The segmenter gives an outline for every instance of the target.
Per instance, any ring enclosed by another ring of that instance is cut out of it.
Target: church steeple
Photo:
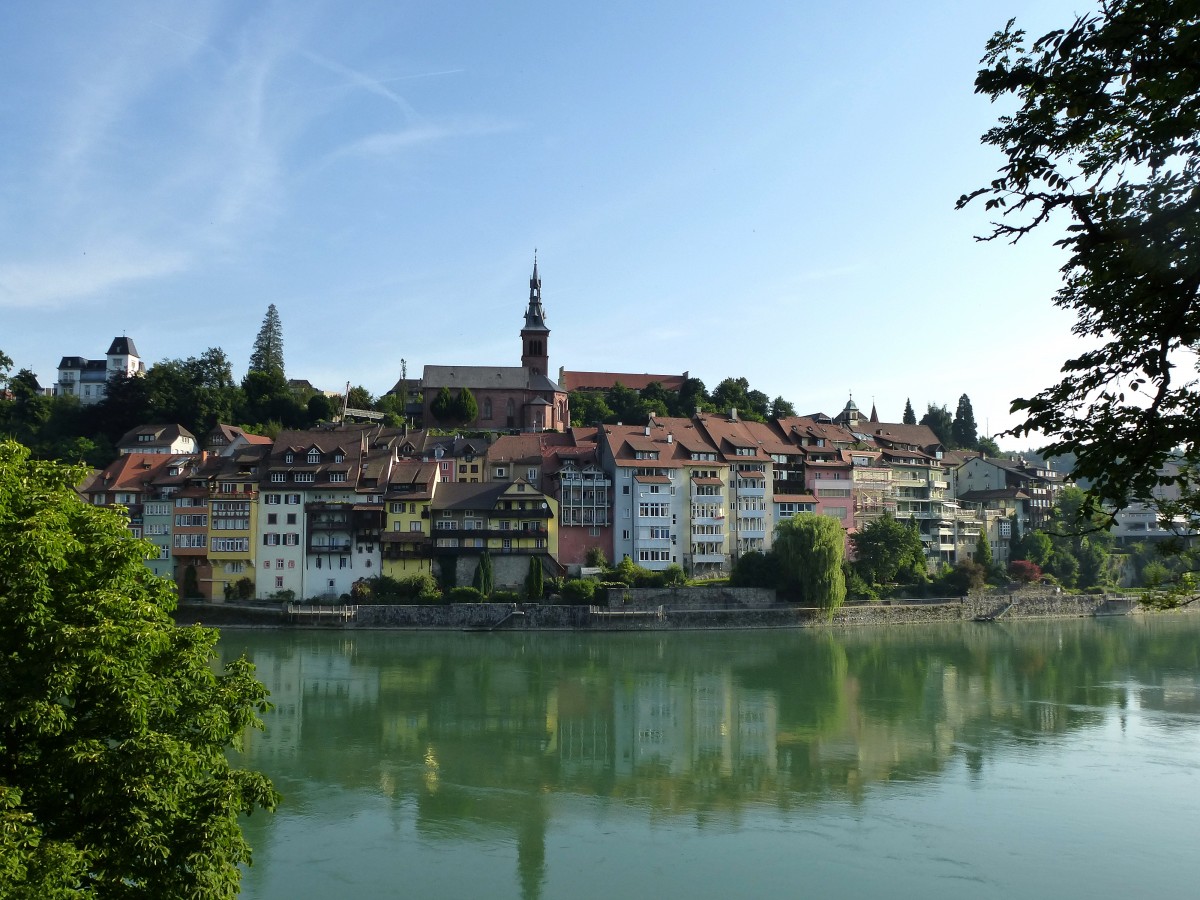
[[[525,315],[525,324],[521,331],[522,347],[522,356],[521,363],[531,374],[546,375],[548,371],[548,341],[549,329],[545,323],[545,315],[541,300],[541,292],[542,288],[535,249],[533,272],[530,281],[530,289],[528,306]]]

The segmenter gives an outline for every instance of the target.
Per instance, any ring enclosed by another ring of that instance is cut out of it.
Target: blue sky
[[[426,364],[515,365],[534,247],[538,249],[554,369],[689,373],[713,387],[725,376],[745,376],[755,389],[793,401],[799,412],[837,412],[848,397],[896,422],[908,397],[918,411],[969,394],[982,432],[1012,425],[1008,401],[1050,384],[1073,345],[1070,315],[1051,306],[1063,258],[1046,233],[1019,247],[974,242],[987,223],[982,209],[954,212],[957,196],[990,180],[1001,158],[978,140],[1000,111],[971,89],[986,38],[1012,15],[1034,35],[1067,22],[1092,4],[1057,0],[831,4],[811,2],[551,4],[547,3],[65,2],[5,3],[0,55],[0,348],[50,384],[61,355],[101,356],[114,335],[129,334],[149,362],[223,347],[241,377],[268,303],[282,314],[288,374],[334,390],[349,381],[379,393]]]

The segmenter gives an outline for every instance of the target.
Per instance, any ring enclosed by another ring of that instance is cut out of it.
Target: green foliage
[[[684,586],[687,582],[686,574],[679,564],[671,564],[658,574],[659,583],[664,587],[677,587]]]
[[[926,414],[920,419],[920,424],[928,426],[934,433],[941,444],[948,448],[954,448],[953,427],[953,420],[946,406],[936,406],[928,403]]]
[[[1010,544],[1010,560],[1027,560],[1043,568],[1047,565],[1054,548],[1050,537],[1042,531],[1032,531],[1012,540]]]
[[[286,379],[283,351],[283,340],[281,320],[276,306],[272,303],[268,307],[262,324],[254,342],[249,364],[248,373],[256,372],[276,376],[281,380]]]
[[[441,592],[435,579],[429,573],[418,573],[399,579],[389,576],[381,575],[372,579],[372,599],[374,603],[389,604],[431,604],[441,601]]]
[[[360,578],[353,583],[350,594],[351,597],[355,603],[364,604],[369,604],[374,598],[374,588],[373,579]]]
[[[953,447],[969,449],[974,448],[978,441],[977,427],[971,402],[967,394],[962,394],[959,399],[951,430]]]
[[[457,586],[457,564],[458,558],[457,554],[444,554],[439,556],[438,562],[439,568],[439,574],[438,583],[442,592],[448,592]]]
[[[1200,325],[1200,202],[1200,83],[1196,75],[1198,18],[1195,3],[1154,0],[1111,0],[1029,44],[1012,20],[990,39],[975,90],[1000,103],[1006,112],[982,139],[1005,154],[998,176],[958,201],[960,208],[982,195],[988,210],[1003,214],[984,238],[1015,242],[1045,224],[1068,255],[1054,304],[1077,314],[1074,330],[1089,348],[1062,366],[1063,379],[1032,397],[1014,400],[1013,409],[1027,416],[1013,433],[1049,435],[1051,455],[1075,454],[1075,476],[1090,481],[1089,504],[1123,508],[1131,498],[1152,498],[1164,477],[1183,488],[1183,510],[1195,511],[1195,472],[1159,474],[1180,448],[1189,464],[1199,456],[1200,393],[1194,356]]]
[[[607,568],[608,562],[601,547],[595,546],[588,548],[586,556],[586,565],[590,568]]]
[[[525,597],[531,602],[540,602],[543,596],[544,588],[544,575],[541,560],[536,556],[531,556],[527,574],[524,584]]]
[[[730,574],[729,581],[730,585],[736,587],[776,588],[779,582],[779,571],[778,560],[775,554],[750,551],[741,555],[735,563]]]
[[[986,457],[995,458],[999,458],[1002,452],[994,439],[986,436],[978,439],[975,445],[975,449],[984,453]]]
[[[143,563],[152,545],[130,538],[122,512],[85,505],[73,491],[83,470],[30,460],[28,449],[6,441],[0,444],[0,678],[0,882],[0,895],[11,897],[85,896],[135,898],[233,897],[250,852],[240,831],[239,817],[258,808],[274,808],[277,797],[265,776],[232,768],[226,753],[267,707],[266,692],[243,657],[219,674],[210,667],[218,635],[213,629],[176,627],[170,617],[175,595],[169,583],[152,575]]]
[[[993,555],[990,544],[985,530],[981,530],[976,542],[974,556],[974,560],[982,566],[986,571],[990,571],[993,566]]]
[[[846,588],[842,567],[844,555],[844,534],[839,523],[833,518],[805,513],[801,513],[779,524],[776,529],[774,549],[779,561],[781,589],[796,596],[801,605],[821,607],[830,615],[845,602]]]
[[[842,569],[846,584],[846,595],[848,600],[875,602],[881,599],[879,591],[867,582],[859,573],[853,564],[844,561]]]
[[[573,579],[565,582],[563,586],[562,595],[564,602],[575,605],[587,605],[593,602],[598,584],[594,579]]]
[[[865,582],[874,587],[891,584],[921,584],[927,581],[927,569],[923,545],[913,520],[906,524],[897,521],[889,512],[865,526],[850,538],[855,557],[853,565]]]
[[[711,402],[717,411],[723,414],[728,414],[730,410],[736,408],[741,418],[760,422],[765,421],[770,411],[769,407],[770,401],[763,392],[750,390],[748,380],[743,377],[738,378],[727,378],[720,382],[712,393]]]
[[[473,581],[473,585],[484,597],[492,593],[494,586],[493,564],[489,553],[485,550],[480,557],[476,569]]]
[[[950,572],[943,576],[939,588],[953,595],[965,596],[972,591],[981,589],[986,582],[988,571],[976,561],[969,559],[960,561]]]
[[[237,600],[249,600],[254,597],[255,589],[255,584],[254,580],[248,577],[243,577],[234,582],[234,595]]]
[[[791,417],[798,415],[793,405],[781,396],[778,396],[772,401],[768,416],[772,419]]]
[[[308,399],[306,406],[310,422],[330,421],[341,411],[336,408],[333,400],[324,394],[315,394]]]
[[[469,586],[455,587],[446,593],[446,602],[451,603],[476,603],[483,602],[486,596],[477,589]]]
[[[375,400],[368,390],[364,387],[362,385],[350,387],[347,398],[347,404],[349,408],[356,409],[370,410],[374,408]]]
[[[916,425],[917,421],[910,399],[906,399],[906,403],[902,419],[902,424]]]
[[[454,413],[458,424],[467,424],[473,422],[479,415],[478,405],[471,391],[464,387],[459,393],[455,400]]]
[[[456,404],[453,396],[447,386],[441,386],[430,405],[430,413],[440,424],[454,424],[456,420]]]
[[[493,591],[487,600],[493,603],[519,603],[522,599],[521,595],[518,591],[507,589]]]

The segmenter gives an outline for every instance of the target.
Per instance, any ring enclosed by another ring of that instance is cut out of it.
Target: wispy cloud
[[[443,124],[427,124],[391,131],[368,135],[346,144],[336,149],[326,157],[325,163],[344,157],[387,156],[417,146],[443,140],[491,135],[515,130],[515,124],[490,120],[460,121]]]
[[[15,309],[53,309],[81,298],[93,298],[132,284],[175,274],[186,269],[191,261],[187,253],[146,247],[113,246],[105,248],[96,248],[70,257],[31,262],[0,264],[0,308]]]

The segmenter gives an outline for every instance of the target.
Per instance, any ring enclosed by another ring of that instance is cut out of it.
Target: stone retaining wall
[[[672,610],[680,609],[701,610],[755,610],[768,609],[777,606],[775,590],[759,588],[740,588],[721,586],[717,587],[647,588],[630,588],[624,591],[609,590],[608,607],[641,610],[655,609],[662,606]]]
[[[745,596],[742,589],[688,589],[679,591],[643,589],[643,593],[629,604],[594,612],[587,606],[473,603],[436,605],[358,605],[354,619],[343,622],[338,618],[302,623],[311,627],[470,630],[652,630],[891,625],[970,620],[983,616],[1009,619],[1083,617],[1102,615],[1127,615],[1139,610],[1134,597],[1037,594],[989,595],[960,599],[849,605],[841,608],[828,620],[819,610],[765,604],[761,595]],[[283,609],[242,607],[229,604],[185,604],[175,614],[180,624],[198,621],[208,625],[285,626],[289,624]],[[701,594],[724,596],[724,608],[716,600],[693,596]],[[672,601],[652,606],[652,599]]]

